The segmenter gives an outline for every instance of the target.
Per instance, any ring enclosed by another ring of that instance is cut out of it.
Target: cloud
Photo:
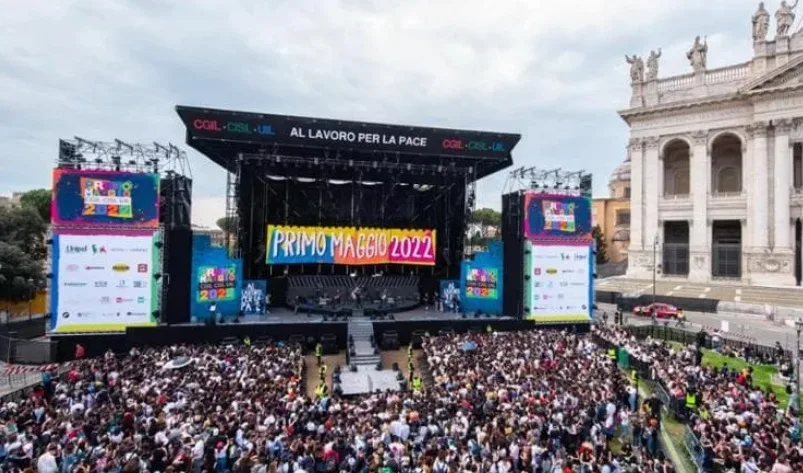
[[[577,0],[573,2],[511,0],[494,4],[479,0],[409,0],[401,3],[376,0],[304,0],[171,2],[164,0],[76,0],[44,3],[0,0],[0,110],[5,122],[0,128],[0,192],[47,186],[59,139],[77,135],[91,139],[182,143],[184,131],[172,107],[178,104],[372,121],[519,132],[525,136],[513,156],[517,165],[583,168],[595,174],[595,191],[604,193],[608,174],[624,157],[627,129],[614,112],[628,105],[628,70],[622,55],[663,47],[662,75],[689,72],[684,53],[696,34],[708,35],[710,68],[747,60],[750,56],[749,19],[756,7],[753,0],[653,0]],[[222,214],[226,175],[217,166],[190,150],[194,181],[194,220],[210,225]],[[505,174],[486,179],[478,186],[482,205],[497,206]]]

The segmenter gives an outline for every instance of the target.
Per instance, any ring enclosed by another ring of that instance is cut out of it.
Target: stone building
[[[762,2],[753,16],[744,18],[753,25],[753,58],[743,63],[715,69],[707,69],[708,44],[697,36],[686,56],[693,72],[675,77],[658,77],[660,49],[651,53],[646,62],[637,56],[626,57],[631,69],[632,95],[629,108],[618,112],[630,127],[629,151],[631,158],[631,219],[628,278],[651,279],[655,262],[661,277],[703,282],[721,279],[748,285],[799,285],[801,277],[801,219],[803,215],[803,33],[791,31],[795,16],[793,7],[783,2],[774,16],[776,28],[768,40],[771,19]]]
[[[630,156],[612,172],[608,182],[609,197],[594,198],[592,203],[593,225],[599,225],[603,233],[606,244],[608,261],[612,263],[619,263],[626,259],[629,245],[629,238],[631,217],[630,206],[631,189],[630,184]]]

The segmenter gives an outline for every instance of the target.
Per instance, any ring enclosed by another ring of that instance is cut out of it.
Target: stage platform
[[[376,370],[375,367],[367,366],[358,366],[356,372],[345,370],[341,372],[340,377],[342,393],[344,396],[369,393],[379,391],[399,391],[401,388],[397,376],[398,372],[386,369],[382,370]]]
[[[335,350],[346,349],[348,338],[348,321],[324,321],[321,315],[298,314],[288,309],[278,309],[265,316],[248,316],[239,321],[212,325],[193,323],[147,327],[129,327],[125,332],[108,334],[88,333],[50,334],[50,338],[58,342],[56,361],[60,362],[73,359],[76,343],[84,346],[88,356],[100,356],[110,349],[116,352],[125,352],[134,347],[160,346],[180,344],[220,343],[224,338],[234,337],[241,340],[248,336],[251,340],[270,338],[274,341],[298,340],[311,350],[319,340],[328,339]],[[484,332],[489,325],[495,331],[512,331],[536,329],[568,329],[580,332],[587,331],[590,324],[537,324],[531,321],[508,317],[468,314],[459,314],[420,309],[401,313],[393,314],[393,319],[372,320],[374,337],[380,344],[386,335],[392,334],[399,346],[407,346],[415,337],[427,334],[433,335],[451,332]]]

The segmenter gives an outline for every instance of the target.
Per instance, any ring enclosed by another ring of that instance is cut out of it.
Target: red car
[[[656,318],[677,318],[678,314],[678,308],[672,305],[663,303],[654,303],[646,306],[639,306],[634,308],[634,315],[639,316],[650,316],[655,313]]]

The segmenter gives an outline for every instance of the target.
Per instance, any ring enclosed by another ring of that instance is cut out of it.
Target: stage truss
[[[547,170],[530,167],[522,167],[510,171],[504,187],[503,194],[534,190],[544,193],[564,195],[578,195],[591,198],[592,194],[592,175],[582,170],[578,171],[569,171],[559,168]]]
[[[191,178],[191,170],[186,152],[171,144],[165,145],[155,142],[147,144],[141,143],[128,143],[118,139],[111,142],[93,141],[78,137],[60,140],[59,153],[56,165],[59,168],[159,174],[167,177],[176,174]]]

